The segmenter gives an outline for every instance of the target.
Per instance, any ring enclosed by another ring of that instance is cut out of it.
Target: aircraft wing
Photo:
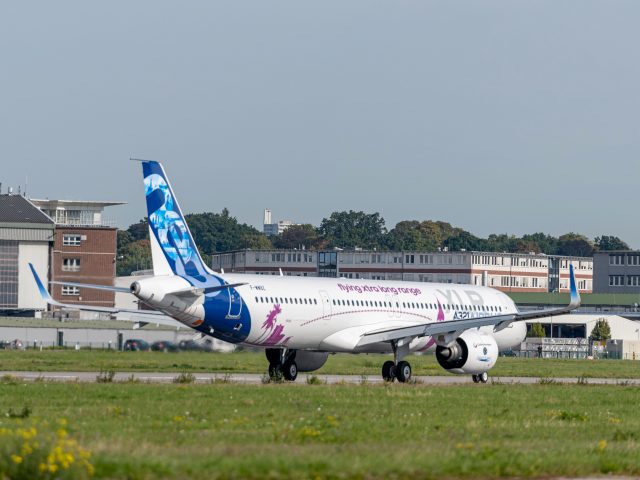
[[[159,325],[165,325],[173,327],[184,327],[184,325],[172,318],[158,311],[115,308],[72,304],[65,304],[57,301],[52,298],[37,274],[33,266],[30,262],[29,265],[41,296],[48,304],[64,308],[76,310],[108,313],[115,314],[121,320],[135,322],[139,326],[143,326],[151,323]],[[51,282],[54,283],[61,283],[67,285],[101,289],[115,291],[122,291],[129,292],[129,289],[125,288],[100,285],[83,284],[63,282]]]
[[[526,312],[484,317],[454,320],[441,322],[435,322],[404,327],[385,329],[379,329],[364,333],[358,343],[358,347],[381,342],[389,342],[406,338],[414,338],[449,334],[456,335],[470,329],[494,325],[494,331],[501,330],[514,322],[538,318],[561,315],[569,313],[580,306],[581,299],[576,287],[573,266],[570,264],[570,303],[564,307],[539,310],[532,312]]]

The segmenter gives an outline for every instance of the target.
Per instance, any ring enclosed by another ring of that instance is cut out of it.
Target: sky
[[[640,2],[630,0],[430,1],[327,0],[320,2],[246,0],[238,1],[116,1],[0,2],[0,180],[3,190],[27,183],[29,197],[127,201],[127,206],[110,207],[105,214],[123,228],[146,215],[140,166],[129,157],[162,160],[184,212],[229,211],[240,221],[261,227],[263,208],[271,208],[274,218],[316,224],[333,211],[353,209],[381,213],[389,228],[406,219],[447,221],[477,235],[579,232],[591,237],[607,234],[620,236],[635,248],[640,247],[640,228],[636,222],[638,182],[640,175]]]

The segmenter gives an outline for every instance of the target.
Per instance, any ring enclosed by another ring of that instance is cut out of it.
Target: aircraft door
[[[396,300],[393,295],[389,294],[388,293],[385,297],[385,301],[391,306],[388,310],[388,316],[391,318],[398,318],[400,317],[400,313],[398,308],[396,305]]]
[[[237,319],[241,317],[243,302],[241,295],[233,288],[228,288],[229,302],[229,308],[228,313],[226,317],[228,319]]]
[[[320,299],[320,300],[322,304],[323,320],[327,320],[331,317],[332,313],[331,301],[330,301],[328,293],[325,291],[319,291]]]

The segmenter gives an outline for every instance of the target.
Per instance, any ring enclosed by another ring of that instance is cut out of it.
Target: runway
[[[574,384],[613,385],[627,385],[640,386],[640,379],[584,378],[490,377],[488,384]],[[2,371],[0,376],[7,380],[13,380],[29,382],[43,381],[52,382],[64,382],[97,383],[101,372],[47,372],[25,371]],[[315,377],[320,381],[315,383],[321,383],[333,385],[348,384],[352,385],[365,384],[382,384],[384,380],[380,376],[346,375],[329,375],[300,373],[296,382],[284,382],[288,384],[307,385],[309,378]],[[193,383],[203,384],[222,383],[231,383],[253,385],[261,385],[267,382],[264,374],[195,373]],[[175,383],[181,372],[117,372],[110,381],[116,382]],[[470,375],[452,376],[419,376],[413,377],[413,384],[429,386],[438,386],[474,384]]]

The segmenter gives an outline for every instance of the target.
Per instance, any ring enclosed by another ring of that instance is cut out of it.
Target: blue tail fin
[[[154,275],[168,275],[172,274],[201,278],[205,277],[208,271],[200,256],[164,170],[159,162],[142,160],[147,210],[149,223]]]

